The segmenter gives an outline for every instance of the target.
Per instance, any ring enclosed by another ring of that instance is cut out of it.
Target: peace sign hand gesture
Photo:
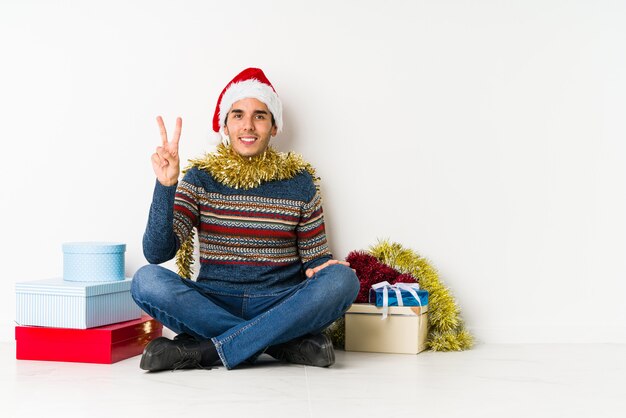
[[[180,172],[180,165],[178,147],[182,126],[182,120],[179,116],[176,121],[176,127],[172,139],[168,142],[167,134],[162,117],[158,115],[157,120],[160,129],[160,133],[162,141],[162,145],[156,148],[156,152],[153,154],[151,159],[153,168],[159,182],[164,186],[172,186],[177,183]]]

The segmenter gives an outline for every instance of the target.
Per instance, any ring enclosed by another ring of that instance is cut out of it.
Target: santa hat
[[[213,131],[223,133],[226,117],[232,105],[239,100],[247,98],[254,98],[262,102],[266,105],[273,116],[278,132],[282,131],[283,124],[282,115],[282,104],[275,90],[261,69],[255,68],[247,68],[232,79],[227,85],[221,93],[218,99],[213,119]]]

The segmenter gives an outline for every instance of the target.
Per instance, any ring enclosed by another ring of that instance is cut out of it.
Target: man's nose
[[[244,117],[243,120],[243,128],[247,130],[254,130],[254,126],[253,119],[252,117]]]

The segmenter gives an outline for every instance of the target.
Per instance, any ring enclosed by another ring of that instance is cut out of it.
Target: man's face
[[[262,102],[254,98],[245,98],[234,103],[228,113],[224,129],[224,133],[229,135],[232,149],[240,155],[246,157],[250,157],[262,154],[266,149],[269,143],[271,137],[276,135],[277,129],[272,122],[272,116],[266,105]]]

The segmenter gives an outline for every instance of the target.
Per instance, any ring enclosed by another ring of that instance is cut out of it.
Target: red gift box
[[[139,319],[122,322],[104,326],[86,329],[53,328],[49,327],[15,326],[16,346],[16,359],[21,360],[34,360],[57,361],[109,364],[141,354],[146,345],[152,340],[162,335],[162,325],[151,317],[144,315]]]

